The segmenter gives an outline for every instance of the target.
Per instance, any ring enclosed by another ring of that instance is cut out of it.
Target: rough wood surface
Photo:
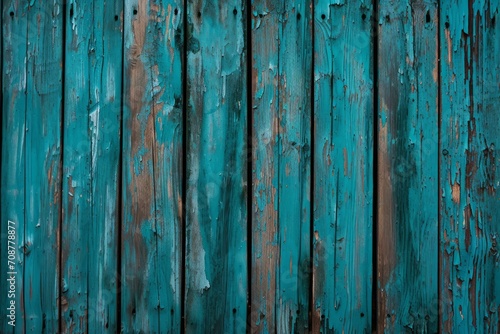
[[[15,300],[17,329],[21,332],[25,329],[23,299],[24,290],[22,277],[24,269],[24,263],[25,255],[21,250],[24,240],[25,218],[26,203],[25,199],[26,133],[26,117],[27,99],[26,72],[28,13],[28,8],[16,0],[3,0],[2,17],[2,93],[3,97],[2,106],[2,127],[1,194],[2,206],[0,211],[1,225],[1,242],[0,246],[1,266],[0,277],[2,284],[2,293],[0,297],[2,308],[0,327],[0,333],[14,333],[16,329],[8,324],[6,310],[11,300]],[[16,272],[15,287],[16,293],[15,298],[9,298],[10,283],[6,284],[9,277],[8,272]],[[9,221],[14,223],[16,240],[8,240],[8,229]],[[14,263],[8,262],[8,251],[16,250]],[[13,241],[9,245],[8,241]]]
[[[117,332],[117,304],[116,287],[118,231],[118,195],[120,135],[122,55],[121,51],[122,39],[122,7],[119,3],[88,1],[70,1],[66,6],[66,17],[64,123],[63,201],[61,311],[62,330],[69,332]]]
[[[81,0],[0,0],[2,37],[0,45],[2,100],[0,155],[0,333],[115,333],[243,332],[260,333],[472,333],[500,333],[500,258],[497,245],[500,232],[498,153],[500,90],[500,2],[495,0]],[[8,273],[15,272],[16,328],[8,325]],[[9,226],[15,224],[16,240],[9,250]],[[6,262],[15,251],[13,263]]]
[[[372,255],[373,224],[372,219],[373,191],[373,105],[372,44],[371,37],[374,15],[370,1],[321,1],[315,2],[314,39],[315,46],[314,61],[314,198],[313,213],[314,217],[313,294],[312,323],[314,332],[351,332],[366,333],[371,331]]]
[[[272,332],[302,333],[308,331],[309,325],[310,277],[310,235],[311,125],[312,17],[310,1],[256,1],[252,1],[252,132],[253,162],[252,179],[253,183],[252,214],[252,253],[251,332]]]
[[[413,331],[419,333],[434,333],[438,331],[438,179],[438,21],[437,2],[416,0],[399,2],[384,0],[379,3],[378,54],[378,76],[379,94],[378,107],[378,193],[377,322],[379,332],[398,333]]]
[[[446,333],[498,333],[500,329],[500,258],[497,248],[498,237],[500,232],[500,210],[498,190],[500,175],[496,170],[499,163],[499,152],[500,126],[498,120],[500,97],[500,25],[498,21],[500,5],[497,1],[477,0],[456,0],[441,3],[440,25],[441,41],[441,98],[442,102],[441,117],[441,161],[440,165],[441,209],[441,243],[440,247],[441,263],[441,284],[442,312],[441,321],[442,331]]]
[[[202,0],[189,2],[187,9],[188,24],[187,39],[187,149],[186,258],[186,293],[185,298],[186,332],[199,333],[242,333],[246,327],[247,277],[247,198],[246,144],[247,120],[246,59],[247,49],[245,45],[246,16],[247,9],[243,1],[235,0],[214,2]]]
[[[124,83],[122,212],[121,307],[122,331],[127,332],[157,333],[162,332],[177,333],[181,328],[181,267],[182,163],[182,73],[181,62],[183,5],[181,1],[126,0],[124,14]]]
[[[30,3],[28,11],[26,74],[27,99],[26,110],[26,167],[25,174],[26,190],[25,215],[26,219],[24,244],[20,250],[25,253],[24,268],[24,330],[32,333],[57,332],[59,320],[58,308],[59,296],[59,224],[61,205],[60,195],[61,185],[61,136],[63,77],[62,59],[63,55],[63,9],[60,3],[52,0],[44,2],[38,1]]]
[[[63,331],[87,332],[89,323],[88,305],[89,291],[88,269],[90,265],[89,253],[94,249],[89,245],[92,222],[92,142],[90,129],[91,125],[88,107],[92,105],[88,80],[89,74],[92,70],[88,56],[91,46],[89,37],[92,33],[91,1],[78,2],[71,0],[64,6],[66,19],[65,67],[64,116],[63,189],[62,196],[63,214],[62,218],[61,291],[61,327]]]

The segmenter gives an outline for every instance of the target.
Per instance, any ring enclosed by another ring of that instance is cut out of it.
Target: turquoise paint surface
[[[121,327],[124,332],[161,332],[178,333],[181,325],[181,267],[182,163],[182,87],[181,48],[183,44],[182,15],[184,9],[180,1],[127,1],[124,6],[124,85],[122,187],[122,208],[121,311]]]
[[[64,94],[64,131],[62,197],[63,213],[61,235],[62,244],[61,248],[61,327],[63,331],[87,332],[89,324],[88,301],[90,296],[89,287],[89,274],[90,260],[89,253],[95,249],[90,244],[92,221],[92,149],[91,118],[89,114],[89,108],[93,103],[89,86],[89,78],[92,68],[88,53],[93,45],[89,37],[92,33],[93,18],[90,14],[93,7],[91,1],[80,2],[70,1],[65,8],[66,26],[65,61]]]
[[[186,332],[201,333],[240,333],[246,330],[247,277],[247,183],[246,158],[247,114],[246,65],[247,49],[245,45],[246,9],[244,2],[238,0],[214,3],[200,0],[188,3],[187,12],[187,111],[187,138],[186,257],[186,293],[185,298]]]
[[[498,196],[499,175],[495,172],[498,164],[498,140],[500,132],[497,115],[500,97],[499,85],[500,79],[500,26],[495,20],[499,13],[499,4],[495,1],[479,1],[452,1],[442,4],[440,13],[442,102],[441,125],[440,189],[441,197],[441,236],[440,253],[442,257],[441,266],[442,330],[446,333],[494,333],[499,331],[500,279],[499,258],[496,250],[498,234],[500,230]]]
[[[495,333],[499,331],[498,184],[498,111],[500,92],[499,2],[490,0],[414,1],[237,1],[129,0],[119,1],[1,0],[2,120],[1,165],[0,332],[107,332],[258,332],[267,333],[338,332]],[[16,224],[16,329],[6,324],[7,280],[7,221]]]
[[[2,291],[0,298],[2,305],[2,319],[0,323],[0,332],[9,333],[22,332],[25,327],[23,319],[25,313],[22,302],[23,282],[22,278],[25,258],[22,248],[26,223],[25,212],[26,203],[25,199],[26,187],[25,173],[26,161],[26,116],[27,112],[26,57],[27,48],[26,35],[28,24],[28,13],[26,8],[19,5],[15,0],[9,1],[2,2],[2,66],[2,124],[1,197],[2,205],[0,213],[1,225],[1,236],[0,255],[2,259],[2,263],[0,275]],[[16,312],[16,329],[7,324],[6,310],[11,300],[15,300]],[[11,286],[6,284],[12,264],[16,273],[14,298],[8,298],[8,292]],[[9,245],[14,248],[8,248],[8,221],[14,222],[16,239]],[[13,263],[8,262],[8,250],[16,252]]]
[[[373,90],[372,45],[370,40],[372,32],[373,10],[370,2],[362,1],[341,2],[315,1],[314,16],[314,53],[314,190],[313,215],[314,219],[313,292],[312,320],[314,332],[357,332],[362,333],[371,331],[372,288],[373,202],[374,181],[373,168]]]
[[[118,190],[120,138],[121,94],[121,51],[122,37],[121,4],[101,3],[90,1],[71,1],[66,6],[66,17],[64,122],[64,140],[62,201],[63,209],[61,241],[62,255],[61,280],[61,326],[63,331],[115,332],[118,328],[117,321]]]
[[[55,2],[47,4],[37,1],[31,3],[28,9],[26,76],[27,98],[26,121],[26,164],[25,168],[26,208],[25,215],[26,219],[24,249],[25,259],[24,278],[24,290],[25,332],[54,332],[58,331],[59,315],[59,285],[59,264],[57,260],[59,255],[59,224],[61,205],[60,199],[61,179],[60,173],[61,165],[61,149],[62,131],[60,127],[62,116],[62,99],[63,83],[62,79],[63,35],[63,8]]]
[[[253,132],[254,158],[253,175],[253,204],[252,239],[253,254],[252,259],[253,271],[251,329],[260,332],[303,332],[309,329],[308,316],[310,293],[310,220],[311,94],[312,46],[311,3],[306,1],[295,1],[284,3],[276,1],[252,1],[252,28]]]
[[[378,123],[379,139],[378,160],[379,164],[378,253],[377,301],[378,305],[378,330],[387,333],[411,331],[418,333],[434,333],[438,331],[438,152],[439,139],[438,134],[438,83],[439,78],[438,55],[438,4],[434,2],[415,1],[401,2],[381,1],[379,5],[378,77],[379,91],[378,111],[382,117]]]

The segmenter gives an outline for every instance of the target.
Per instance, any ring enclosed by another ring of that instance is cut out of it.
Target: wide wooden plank
[[[312,316],[313,332],[351,332],[366,333],[371,331],[372,258],[373,162],[373,79],[371,34],[374,17],[371,1],[316,1],[315,8],[314,100],[314,201],[313,312]]]
[[[0,276],[2,284],[2,293],[0,297],[3,306],[0,332],[5,333],[23,332],[25,328],[23,300],[23,275],[25,254],[21,250],[24,243],[25,213],[25,200],[26,114],[27,101],[26,94],[26,71],[28,12],[28,8],[22,1],[14,0],[3,0],[2,15],[2,54],[3,58],[2,69],[2,119],[1,206],[0,214],[1,224],[1,237],[0,254],[2,261]],[[13,314],[6,309],[14,302],[14,317],[7,318],[7,314]]]
[[[441,189],[441,283],[442,313],[441,322],[443,333],[498,333],[500,329],[500,271],[497,239],[500,232],[500,210],[498,189],[500,182],[500,175],[496,171],[499,161],[500,125],[498,121],[498,109],[500,98],[500,26],[497,22],[500,4],[496,1],[480,0],[455,0],[441,3],[440,27],[441,37],[441,78],[442,85],[440,185]]]
[[[303,0],[283,2],[270,0],[266,1],[254,0],[252,4],[252,141],[253,153],[252,176],[253,187],[252,210],[252,253],[251,332],[307,332],[309,325],[311,226],[310,204],[311,156],[311,84],[312,58],[312,2]]]
[[[64,29],[62,5],[57,1],[53,0],[45,2],[37,1],[30,4],[28,11],[28,33],[27,37],[28,47],[26,81],[27,89],[26,136],[26,170],[25,174],[26,190],[25,212],[26,216],[24,251],[25,255],[24,282],[25,331],[37,333],[45,332],[54,333],[58,331],[59,319],[59,224],[61,204],[60,200],[61,186],[61,132],[63,84],[62,78],[63,36]]]
[[[379,94],[378,107],[378,196],[377,221],[378,227],[377,250],[377,326],[379,332],[403,332],[411,330],[420,333],[434,333],[438,331],[438,173],[438,23],[437,2],[418,0],[399,2],[384,0],[379,3],[378,48],[379,52],[377,65]]]
[[[126,0],[124,14],[124,71],[123,154],[121,280],[121,325],[124,332],[162,333],[167,332],[176,333],[180,331],[181,315],[181,287],[180,272],[182,248],[181,236],[182,194],[182,94],[181,74],[182,23],[183,10],[182,1]]]
[[[118,186],[119,174],[122,55],[122,6],[120,2],[100,2],[89,0],[85,1],[70,1],[66,6],[65,90],[63,189],[62,262],[62,285],[61,318],[63,331],[117,332],[117,298],[116,283],[118,259]]]
[[[246,330],[247,276],[247,186],[246,153],[247,115],[246,66],[247,48],[245,44],[246,12],[245,2],[240,0],[218,1],[196,0],[189,2],[187,9],[187,102],[187,162],[186,245],[186,289],[185,304],[187,333],[240,333]]]

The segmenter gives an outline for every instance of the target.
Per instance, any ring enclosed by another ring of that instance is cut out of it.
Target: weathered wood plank
[[[89,232],[92,228],[92,147],[91,120],[89,109],[93,105],[88,78],[92,69],[89,58],[91,52],[90,37],[92,33],[92,12],[93,8],[91,0],[83,1],[70,0],[66,5],[65,9],[66,23],[64,95],[64,119],[63,178],[62,206],[63,204],[61,259],[61,327],[64,332],[75,332],[80,333],[88,331],[89,268],[91,258],[95,257],[88,255],[95,250],[89,245],[90,237]]]
[[[26,190],[26,208],[25,242],[23,250],[25,254],[24,283],[25,331],[35,333],[54,333],[58,331],[59,317],[59,224],[61,204],[60,197],[61,178],[60,174],[61,146],[62,99],[63,84],[62,80],[63,34],[64,30],[63,19],[63,8],[59,0],[31,2],[28,9],[28,45],[26,82],[27,86],[26,137],[26,170],[25,174]]]
[[[314,332],[353,332],[366,333],[371,331],[372,251],[373,159],[373,107],[372,46],[371,42],[373,13],[371,1],[317,1],[315,5],[314,130],[314,226],[313,288],[314,300],[312,320]]]
[[[499,222],[500,210],[498,190],[500,176],[496,171],[499,159],[500,126],[498,122],[498,109],[500,98],[500,26],[497,22],[500,4],[496,1],[478,0],[455,0],[441,3],[440,28],[441,33],[442,85],[440,186],[441,190],[441,281],[442,313],[441,322],[443,333],[497,333],[500,329],[500,261],[497,245],[500,228]]]
[[[377,287],[377,323],[379,332],[401,332],[434,333],[438,331],[438,181],[438,53],[437,2],[417,0],[398,2],[384,0],[379,3],[378,53],[378,69],[379,101],[378,107],[378,164],[378,190]]]
[[[278,74],[279,17],[283,7],[280,1],[270,0],[253,0],[251,9],[252,17],[251,29],[252,38],[251,52],[252,72],[252,91],[252,189],[251,228],[252,232],[251,277],[251,313],[250,324],[251,332],[272,333],[276,328],[276,314],[275,310],[277,285],[276,278],[276,270],[279,248],[277,235],[278,231],[278,167],[278,131],[279,115],[278,92],[279,72]]]
[[[121,275],[122,279],[121,304],[122,328],[124,332],[171,332],[180,332],[181,314],[180,300],[181,230],[182,203],[181,199],[182,171],[182,90],[181,79],[182,15],[183,7],[181,1],[125,0],[124,23],[124,56],[125,64],[123,136],[123,173],[122,262]]]
[[[89,253],[92,259],[88,268],[89,285],[88,306],[88,333],[116,333],[120,328],[117,322],[117,289],[119,214],[119,172],[122,75],[123,1],[91,1],[92,6],[90,12],[84,14],[92,16],[91,35],[87,36],[89,48],[87,57],[90,67],[86,80],[89,88],[88,112],[91,146],[91,172],[92,177],[91,190],[92,224],[89,230]]]
[[[247,123],[246,58],[247,50],[245,46],[246,8],[242,0],[219,1],[194,0],[188,4],[187,57],[187,92],[188,96],[187,125],[187,152],[186,265],[186,333],[240,333],[246,330],[247,276],[247,190],[246,151]]]
[[[70,1],[66,7],[65,89],[63,205],[62,250],[62,327],[63,331],[90,332],[114,332],[118,329],[116,287],[118,244],[118,186],[119,172],[122,54],[121,50],[122,40],[121,2],[100,2],[88,0],[84,1]]]
[[[278,192],[279,200],[278,211],[280,251],[279,258],[277,296],[277,333],[305,333],[309,331],[309,318],[311,265],[311,244],[310,240],[311,220],[311,120],[312,36],[312,1],[304,0],[285,1],[281,22],[281,31],[279,43],[279,120],[278,128],[279,134],[278,160],[279,175]]]
[[[1,238],[0,253],[2,260],[0,279],[2,283],[2,293],[0,299],[5,307],[2,311],[2,320],[0,324],[0,332],[7,333],[21,332],[25,329],[23,301],[23,282],[22,275],[24,268],[24,254],[21,249],[24,242],[25,214],[25,156],[26,108],[27,104],[26,95],[26,73],[28,9],[23,2],[15,0],[4,0],[2,10],[2,50],[3,60],[2,80],[3,88],[2,113],[1,208],[0,212],[1,226]],[[11,301],[15,301],[15,327],[10,326],[6,310]],[[7,272],[15,272],[15,294],[14,298],[9,297],[10,283],[4,284],[12,276]],[[15,224],[9,224],[15,227],[15,236],[14,240],[8,238],[9,234],[8,230],[9,220]],[[13,263],[8,262],[9,250],[11,256],[15,257]],[[15,249],[15,256],[11,253]]]
[[[252,332],[307,332],[309,324],[310,276],[310,232],[311,108],[312,30],[311,2],[299,0],[284,3],[279,1],[252,1],[252,69],[253,151],[252,266],[252,311],[251,324]]]

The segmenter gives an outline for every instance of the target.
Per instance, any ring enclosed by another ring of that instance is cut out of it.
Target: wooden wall
[[[371,333],[500,333],[500,171],[500,38],[500,2],[496,0],[98,0],[0,0],[2,113],[1,136],[0,333]],[[16,306],[16,327],[10,326],[6,309],[13,299]],[[15,275],[15,297],[9,297],[7,279]]]

